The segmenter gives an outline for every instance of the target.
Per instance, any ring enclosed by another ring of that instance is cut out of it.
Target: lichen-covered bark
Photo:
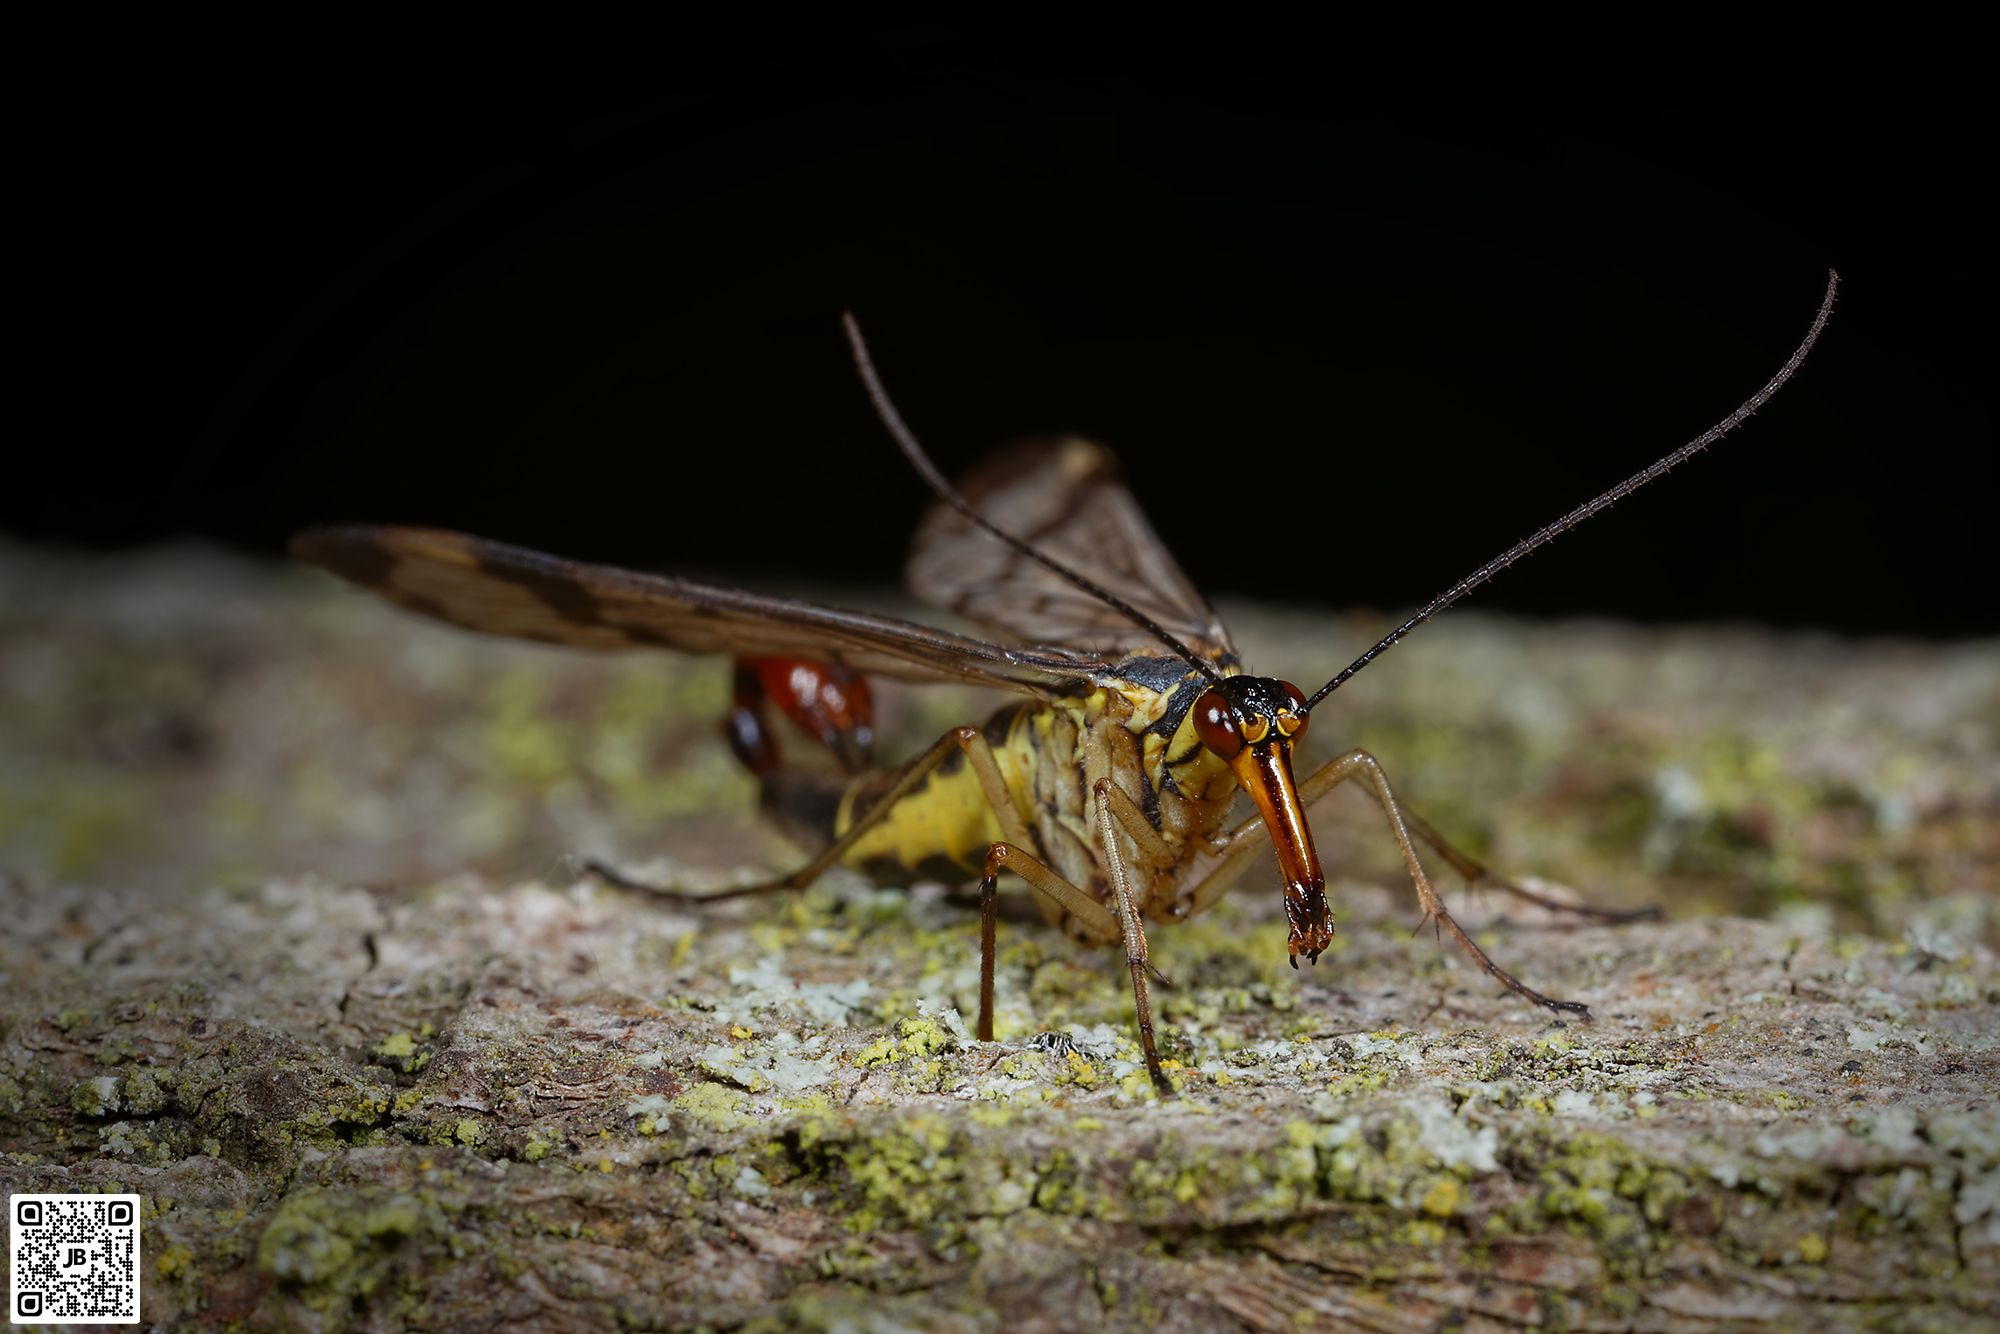
[[[1583,929],[1459,893],[1459,910],[1498,958],[1537,985],[1593,1004],[1593,1023],[1561,1023],[1512,1001],[1424,933],[1365,801],[1333,799],[1317,821],[1336,884],[1340,937],[1316,969],[1287,969],[1275,898],[1256,875],[1217,913],[1153,937],[1177,1099],[1159,1101],[1137,1064],[1120,961],[1080,950],[1022,911],[1002,923],[998,1044],[966,1035],[977,979],[977,919],[947,890],[884,891],[843,875],[802,896],[688,909],[579,880],[569,855],[606,853],[688,883],[716,884],[788,861],[712,733],[721,669],[655,657],[597,660],[452,635],[303,579],[190,557],[97,566],[18,553],[0,562],[0,737],[0,1185],[7,1190],[139,1190],[146,1198],[147,1317],[253,1328],[1264,1328],[1940,1326],[2000,1320],[2000,971],[1994,964],[2000,653],[1717,632],[1681,633],[1455,618],[1373,668],[1313,721],[1319,746],[1370,745],[1411,801],[1502,862],[1620,902],[1663,899],[1667,924]],[[1308,680],[1371,627],[1238,615],[1255,660]],[[981,705],[948,692],[891,698],[889,727],[911,746]]]

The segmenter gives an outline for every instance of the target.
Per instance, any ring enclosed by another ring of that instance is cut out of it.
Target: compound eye
[[[1303,734],[1307,728],[1309,717],[1305,710],[1306,703],[1302,692],[1289,682],[1279,681],[1279,685],[1289,696],[1293,703],[1291,709],[1280,708],[1276,716],[1276,725],[1281,735],[1290,738]]]
[[[1244,742],[1239,730],[1234,710],[1220,692],[1211,689],[1203,694],[1194,704],[1194,723],[1198,738],[1213,753],[1227,761],[1242,750]]]

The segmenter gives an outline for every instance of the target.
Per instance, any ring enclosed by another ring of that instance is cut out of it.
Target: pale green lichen
[[[1517,1223],[1531,1231],[1539,1221],[1560,1223],[1598,1239],[1607,1258],[1629,1253],[1629,1242],[1664,1223],[1670,1214],[1695,1192],[1692,1183],[1681,1171],[1648,1158],[1618,1137],[1591,1133],[1571,1133],[1551,1142],[1538,1173],[1540,1188],[1514,1216]]]
[[[792,1098],[822,1087],[836,1077],[836,1063],[832,1057],[814,1057],[798,1054],[798,1043],[788,1032],[779,1040],[742,1046],[711,1045],[696,1056],[697,1063],[705,1072],[755,1093],[774,1092]],[[807,1046],[816,1048],[824,1044],[816,1039]]]
[[[667,1101],[672,1113],[714,1130],[733,1130],[752,1123],[754,1119],[748,1112],[750,1100],[743,1092],[718,1084],[705,1082],[690,1086]]]
[[[412,1238],[444,1229],[444,1219],[436,1205],[410,1192],[364,1192],[352,1195],[310,1187],[287,1196],[261,1231],[256,1248],[257,1268],[292,1290],[311,1308],[331,1313],[375,1292],[400,1264],[406,1264],[405,1249]]]
[[[95,1117],[114,1113],[121,1105],[118,1096],[118,1080],[116,1076],[105,1075],[79,1081],[74,1085],[69,1100],[70,1109],[81,1116]]]

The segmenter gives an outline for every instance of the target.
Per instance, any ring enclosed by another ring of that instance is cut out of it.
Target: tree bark
[[[598,854],[686,885],[724,885],[797,855],[763,824],[713,728],[727,689],[721,664],[563,654],[446,632],[305,578],[188,554],[93,564],[15,551],[0,560],[0,914],[0,1187],[10,1191],[136,1191],[144,1195],[145,1318],[261,1329],[728,1328],[964,1329],[1921,1326],[2000,1320],[2000,973],[1993,960],[2000,654],[1993,646],[1868,645],[1746,631],[1660,631],[1453,615],[1314,713],[1321,753],[1366,744],[1418,809],[1509,872],[1558,875],[1599,902],[1663,901],[1667,922],[1585,927],[1438,879],[1489,953],[1532,985],[1592,1005],[1589,1023],[1529,1009],[1415,925],[1414,900],[1367,801],[1338,796],[1317,813],[1340,933],[1316,968],[1290,970],[1271,877],[1253,872],[1215,914],[1152,933],[1164,1041],[1180,1095],[1159,1100],[1138,1063],[1122,959],[1078,948],[1020,909],[1000,923],[999,1042],[972,1041],[979,919],[956,890],[882,890],[843,873],[805,894],[691,908],[589,882],[568,858]],[[1327,624],[1248,611],[1235,616],[1252,659],[1314,683],[1373,635],[1367,616]],[[884,730],[914,749],[992,702],[947,692],[886,698]]]

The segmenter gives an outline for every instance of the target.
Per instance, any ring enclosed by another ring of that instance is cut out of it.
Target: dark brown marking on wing
[[[320,565],[352,583],[370,589],[412,612],[449,620],[447,611],[430,597],[397,586],[396,575],[402,559],[380,542],[364,539],[340,540],[344,534],[323,530],[310,530],[294,536],[287,549],[296,557]]]
[[[1086,693],[1108,664],[1098,655],[1059,646],[1026,649],[994,644],[896,618],[762,595],[564,559],[490,540],[440,530],[352,525],[312,530],[294,540],[297,553],[408,608],[467,629],[602,650],[645,646],[687,652],[803,657],[834,663],[856,672],[919,681],[969,681],[1047,696]]]
[[[651,627],[630,621],[611,622],[612,626],[626,635],[635,643],[657,648],[673,648],[670,640]]]
[[[607,624],[602,603],[578,578],[558,568],[552,570],[501,559],[490,553],[478,552],[477,567],[480,572],[495,579],[527,590],[560,618],[575,624],[595,626]]]
[[[340,540],[344,534],[338,530],[313,529],[297,534],[287,548],[294,557],[322,566],[350,582],[376,590],[388,590],[391,585],[391,575],[398,562],[397,557],[379,542],[368,540]]]

